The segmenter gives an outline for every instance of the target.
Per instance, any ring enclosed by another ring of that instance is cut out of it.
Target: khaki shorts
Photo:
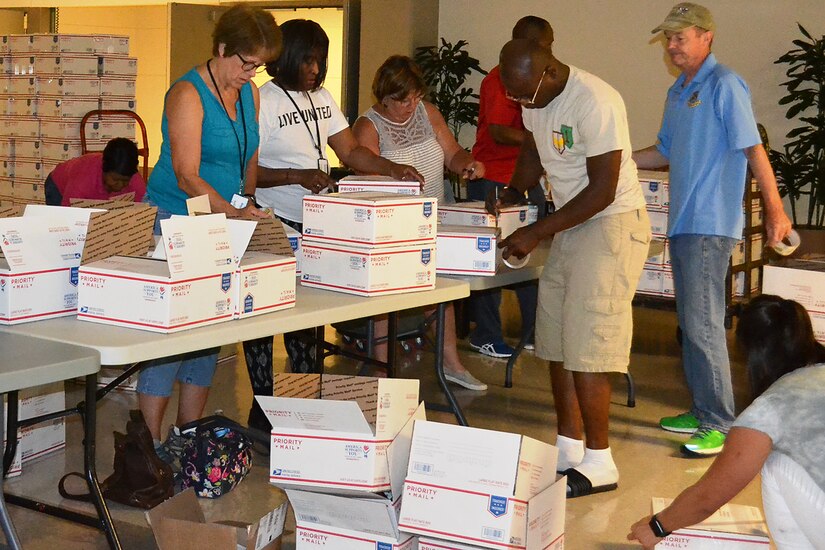
[[[632,300],[647,256],[651,234],[647,211],[641,210],[610,215],[591,220],[555,235],[540,281],[536,327],[536,354],[543,359],[564,363],[565,369],[582,372],[627,372],[632,336]]]

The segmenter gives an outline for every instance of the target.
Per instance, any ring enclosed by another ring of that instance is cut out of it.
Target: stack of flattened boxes
[[[45,202],[43,182],[56,165],[81,154],[80,121],[87,112],[101,108],[135,109],[136,59],[128,57],[129,37],[106,35],[39,34],[0,36],[0,201],[22,204]],[[88,150],[100,150],[111,137],[135,138],[134,119],[91,120],[86,129]]]
[[[647,258],[637,289],[637,293],[657,297],[674,298],[673,280],[668,241],[666,237],[668,221],[669,201],[668,172],[652,172],[639,170],[639,178],[645,198],[647,211],[650,219],[653,239],[664,240],[664,246],[661,253]]]

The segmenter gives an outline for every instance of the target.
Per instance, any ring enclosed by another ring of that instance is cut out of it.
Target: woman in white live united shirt
[[[298,19],[282,23],[283,49],[278,60],[267,65],[267,73],[274,78],[260,87],[260,142],[256,199],[260,206],[270,208],[280,220],[298,230],[302,230],[302,200],[305,195],[319,193],[331,187],[334,182],[330,177],[326,151],[328,143],[342,162],[358,171],[389,176],[395,179],[417,180],[423,183],[423,178],[413,167],[392,162],[359,145],[352,132],[346,119],[331,95],[322,85],[326,75],[329,40],[322,28],[314,21]],[[271,395],[273,391],[272,362],[272,336],[243,343],[254,395]],[[298,333],[286,333],[283,338],[295,372],[305,372],[313,363],[313,346],[301,343]],[[270,426],[256,402],[248,417],[251,425],[269,433]]]

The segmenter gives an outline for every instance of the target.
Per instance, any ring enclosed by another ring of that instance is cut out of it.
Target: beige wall
[[[452,41],[462,38],[468,40],[470,53],[481,60],[483,67],[495,66],[500,48],[509,38],[513,24],[523,15],[532,14],[549,19],[555,30],[555,53],[562,60],[598,75],[618,89],[627,106],[634,148],[653,144],[660,123],[666,90],[672,84],[674,76],[669,73],[662,43],[649,32],[664,19],[672,3],[659,0],[640,0],[628,1],[582,0],[574,3],[550,0],[440,0],[439,19],[439,34]],[[825,35],[825,11],[822,0],[775,1],[771,0],[707,0],[703,3],[713,12],[717,25],[714,50],[719,60],[733,68],[750,84],[758,120],[767,126],[774,148],[782,144],[791,125],[784,117],[784,109],[776,104],[784,91],[778,86],[784,79],[782,67],[772,62],[792,47],[791,41],[799,36],[795,22],[800,21],[815,37]],[[475,134],[464,132],[461,142],[472,143]],[[477,87],[479,78],[470,81]]]
[[[115,9],[107,8],[61,8],[59,16],[59,33],[92,33],[128,35],[130,39],[130,56],[138,58],[138,75],[136,83],[136,93],[137,111],[147,127],[148,136],[147,140],[150,150],[150,165],[154,165],[158,156],[161,142],[160,125],[163,103],[163,97],[168,86],[168,65],[169,61],[167,11],[166,6],[134,6]]]

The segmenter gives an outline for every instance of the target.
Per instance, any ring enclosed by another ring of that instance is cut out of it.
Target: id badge
[[[327,174],[331,173],[330,172],[330,169],[328,160],[324,158],[319,158],[317,162],[318,164],[318,169],[323,172]]]

